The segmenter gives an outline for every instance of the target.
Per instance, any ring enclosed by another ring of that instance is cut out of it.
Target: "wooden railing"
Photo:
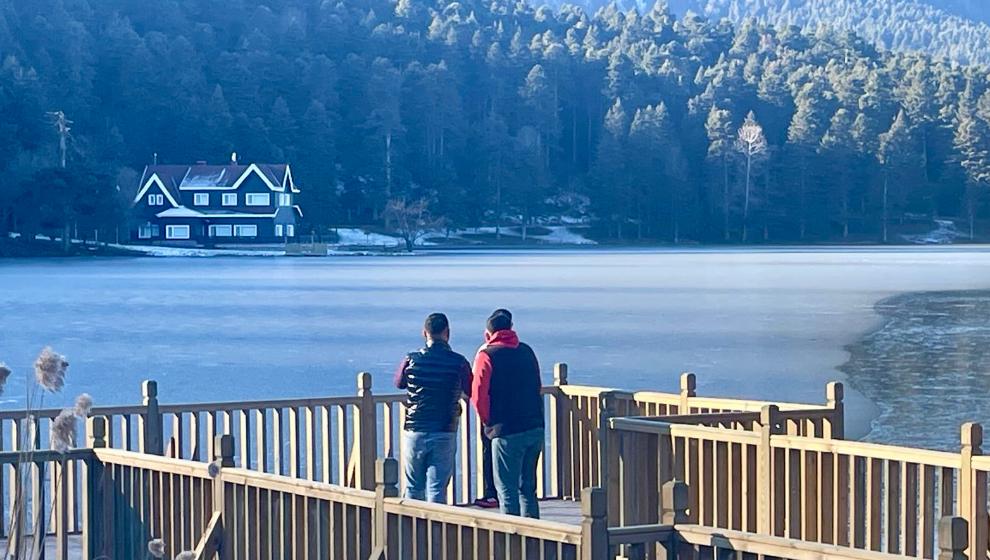
[[[608,480],[610,520],[614,525],[645,525],[657,523],[662,486],[670,480],[686,481],[689,489],[688,522],[701,526],[914,557],[934,558],[937,551],[937,527],[939,518],[956,515],[969,522],[970,558],[986,558],[988,549],[987,489],[990,458],[982,457],[982,428],[975,424],[963,425],[960,454],[784,434],[780,411],[770,405],[763,410],[757,431],[749,431],[670,423],[659,419],[613,418],[610,423]]]
[[[246,469],[368,490],[374,488],[373,471],[375,457],[402,457],[401,433],[404,417],[403,394],[373,394],[370,374],[361,373],[354,396],[180,404],[160,404],[157,382],[143,382],[141,405],[94,407],[92,417],[107,420],[107,447],[207,462],[210,442],[218,434],[237,435],[236,460]],[[737,413],[748,418],[765,403],[697,396],[694,374],[683,374],[680,393],[624,392],[607,388],[568,385],[566,363],[554,366],[554,383],[543,388],[548,440],[539,469],[538,496],[577,499],[583,488],[602,484],[602,426],[615,416],[680,415],[686,410],[695,415]],[[453,482],[448,489],[450,503],[464,503],[482,495],[480,423],[464,401],[460,424]],[[841,439],[843,410],[841,384],[830,384],[825,405],[780,404],[789,417],[788,433]],[[48,440],[49,425],[60,409],[33,410],[28,420],[25,411],[0,411],[0,452],[44,447]],[[9,485],[9,476],[0,468],[0,488]],[[34,434],[34,442],[26,442],[24,434]],[[76,486],[74,504],[81,499]]]
[[[48,539],[57,551],[68,551],[68,537],[81,534],[90,514],[86,502],[77,500],[77,489],[85,486],[88,473],[86,467],[93,454],[88,450],[73,450],[63,453],[44,450],[27,453],[0,453],[0,469],[6,483],[0,490],[0,537],[3,541],[0,548],[9,558],[32,557],[41,551]]]
[[[165,558],[188,550],[196,560],[233,560],[318,558],[387,560],[482,559],[492,558],[608,560],[620,553],[625,560],[725,558],[892,560],[901,556],[700,525],[690,522],[690,489],[682,482],[666,482],[664,486],[660,524],[608,528],[606,521],[607,498],[604,489],[590,488],[583,490],[581,525],[569,525],[400,499],[398,495],[398,464],[393,458],[376,461],[376,488],[374,492],[237,468],[234,464],[234,438],[226,435],[215,438],[210,464],[98,447],[106,442],[94,438],[96,448],[65,453],[41,452],[34,457],[37,462],[62,465],[75,460],[85,468],[80,553],[72,549],[65,505],[71,493],[60,489],[52,496],[55,507],[51,517],[56,543],[51,559],[146,558],[149,541],[160,539]],[[952,517],[938,520],[939,558],[962,560],[971,534],[964,518]],[[45,558],[39,548],[16,553],[14,557]],[[45,483],[38,479],[28,486],[29,494],[43,491]],[[100,419],[93,423],[98,437],[104,428]]]
[[[783,559],[806,560],[834,559],[841,560],[889,560],[906,557],[828,544],[823,544],[720,528],[714,528],[690,523],[690,490],[684,482],[669,481],[662,488],[663,497],[659,524],[616,527],[606,529],[607,537],[591,539],[599,545],[598,558],[615,558],[619,553],[624,560],[651,560],[659,558],[693,560],[701,558],[734,559]],[[968,524],[960,517],[945,516],[937,524],[939,560],[963,560],[968,543]],[[598,503],[598,508],[603,508],[604,489],[587,489],[584,499],[586,503]]]
[[[959,454],[844,441],[841,384],[829,384],[824,405],[779,405],[695,396],[693,375],[684,375],[680,395],[567,385],[567,366],[556,366],[554,384],[544,388],[548,441],[539,477],[542,496],[581,500],[581,525],[522,520],[488,512],[401,499],[397,465],[402,456],[403,395],[372,393],[370,374],[359,374],[357,394],[344,397],[193,404],[161,404],[155,382],[145,382],[142,405],[96,408],[86,427],[89,448],[61,453],[35,449],[48,440],[49,421],[59,411],[0,412],[0,540],[20,551],[19,557],[38,557],[41,533],[55,559],[69,558],[76,538],[85,558],[143,558],[149,540],[162,538],[167,558],[189,549],[199,558],[468,558],[630,558],[826,558],[880,560],[896,557],[986,559],[990,550],[988,503],[990,456],[982,456],[982,427],[965,424]],[[451,500],[462,503],[480,492],[480,428],[475,414],[464,413],[460,421],[456,475],[449,491]],[[591,489],[600,482],[608,491]]]
[[[166,548],[165,558],[189,550],[204,560],[218,553],[224,559],[369,558],[419,559],[548,558],[581,558],[582,527],[537,520],[527,520],[451,506],[398,499],[398,463],[393,459],[378,459],[375,492],[237,468],[233,464],[234,437],[220,435],[216,441],[213,465],[117,450],[96,449],[94,455],[102,472],[94,492],[104,497],[92,547],[85,557],[141,558],[149,540],[161,538]]]

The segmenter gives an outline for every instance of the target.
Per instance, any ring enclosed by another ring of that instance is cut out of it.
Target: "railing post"
[[[163,455],[164,451],[163,442],[163,420],[159,409],[157,381],[147,380],[142,383],[144,412],[139,416],[141,440],[140,450],[145,454]]]
[[[661,524],[671,526],[688,523],[689,519],[687,511],[689,506],[689,489],[686,483],[678,480],[673,480],[665,483],[662,487],[661,520]]]
[[[551,490],[557,498],[573,498],[577,497],[572,485],[571,442],[572,433],[570,409],[570,399],[560,388],[568,384],[568,365],[564,363],[556,363],[554,367],[554,384],[555,390],[550,399],[551,409],[550,419],[555,423],[550,431],[551,438],[550,447],[553,461]]]
[[[825,437],[829,439],[844,439],[844,385],[840,382],[829,382],[826,387],[826,395],[828,408],[832,409],[832,414],[827,424]]]
[[[231,551],[224,543],[233,542],[233,520],[236,496],[225,492],[225,485],[223,477],[223,469],[235,467],[234,454],[234,438],[228,434],[219,434],[214,437],[212,448],[212,463],[210,473],[213,477],[213,513],[219,512],[221,528],[218,541],[213,543],[221,560],[228,560],[232,558]],[[211,515],[208,512],[204,512],[204,519]]]
[[[973,457],[982,455],[983,431],[979,423],[964,423],[961,429],[961,460],[959,484],[960,514],[968,524],[968,545],[967,554],[972,559],[979,553],[981,559],[988,546],[987,507],[987,473],[974,469],[972,463]]]
[[[582,523],[581,560],[600,560],[608,557],[609,550],[607,517],[607,508],[606,491],[598,487],[583,489],[581,497]]]
[[[772,535],[774,530],[774,522],[775,516],[781,513],[775,505],[775,498],[782,498],[774,494],[773,451],[771,444],[771,436],[783,433],[783,427],[780,422],[780,415],[779,408],[775,405],[768,405],[761,408],[760,419],[760,441],[757,451],[757,475],[758,481],[757,486],[758,498],[757,508],[758,513],[757,530],[759,534]]]
[[[359,478],[357,487],[368,490],[375,490],[375,462],[377,455],[377,412],[372,391],[372,375],[367,372],[360,372],[357,377],[358,396],[361,400],[359,407],[359,419],[357,423],[358,461],[357,469]]]
[[[110,558],[113,554],[114,533],[113,535],[114,503],[112,490],[113,481],[108,479],[102,463],[98,457],[92,454],[83,464],[84,490],[81,497],[83,501],[80,508],[83,515],[82,530],[83,558],[92,559],[102,557]],[[101,449],[106,447],[106,437],[107,423],[105,417],[92,417],[87,420],[88,432],[90,436],[89,446],[93,449]]]
[[[228,434],[223,434],[214,436],[213,449],[213,461],[217,463],[220,468],[231,468],[235,467],[234,454],[234,440],[232,436]]]
[[[376,497],[374,515],[373,542],[373,549],[372,558],[386,558],[388,529],[388,518],[385,507],[385,499],[399,496],[398,484],[398,462],[393,458],[376,459],[375,465]]]
[[[612,429],[610,420],[617,416],[617,408],[621,393],[617,391],[607,391],[600,395],[599,425],[598,429],[599,449],[599,476],[598,485],[604,487],[607,497],[607,513],[610,523],[618,522],[623,489],[620,487],[619,466],[619,435],[617,431]],[[582,490],[582,499],[585,494]]]
[[[968,541],[969,529],[967,521],[960,517],[948,516],[940,519],[938,523],[938,531],[939,551],[937,556],[937,560],[968,560],[965,551],[968,546]]]
[[[661,515],[660,521],[661,525],[668,526],[674,529],[671,533],[670,540],[666,543],[667,557],[673,559],[679,558],[681,545],[676,526],[680,524],[685,524],[689,522],[688,509],[690,501],[689,487],[684,482],[677,480],[665,482],[661,490]]]
[[[696,376],[694,373],[686,372],[681,374],[680,381],[680,407],[678,411],[678,415],[686,415],[690,414],[690,403],[689,399],[696,396]]]
[[[92,449],[99,449],[107,447],[107,422],[106,418],[102,416],[92,417],[87,419],[87,432],[89,435],[89,440],[86,445]]]

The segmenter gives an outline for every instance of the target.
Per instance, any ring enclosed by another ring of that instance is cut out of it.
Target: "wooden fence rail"
[[[372,490],[374,462],[376,457],[402,457],[403,394],[373,394],[370,373],[358,375],[357,392],[352,396],[182,404],[161,404],[157,382],[144,381],[140,405],[94,407],[93,417],[106,419],[106,447],[205,462],[209,460],[210,444],[217,434],[237,435],[236,459],[242,468],[325,483]],[[624,392],[608,388],[569,385],[567,364],[554,365],[554,383],[543,388],[548,440],[539,468],[539,496],[578,499],[583,488],[602,484],[602,426],[613,416],[751,413],[767,403],[697,396],[694,374],[683,374],[680,393]],[[482,495],[480,421],[463,402],[454,475],[448,497],[451,502],[464,503]],[[45,448],[51,423],[61,410],[53,408],[33,411],[0,411],[0,453]],[[841,385],[829,385],[824,405],[781,404],[781,409],[790,415],[788,433],[842,438],[842,402]],[[72,482],[75,493],[70,519],[78,519],[79,490],[76,483],[81,467],[77,467]],[[10,475],[0,468],[0,489],[10,487]],[[5,498],[0,494],[0,510]]]
[[[686,484],[677,480],[665,483],[662,493],[664,497],[660,524],[607,528],[608,549],[602,558],[614,558],[620,555],[625,560],[654,560],[660,558],[671,560],[694,560],[704,558],[727,559],[771,559],[818,560],[823,558],[842,560],[888,560],[904,556],[757,534],[689,523],[690,491]],[[963,560],[968,543],[968,525],[963,518],[947,516],[940,519],[937,525],[939,560]],[[586,492],[603,492],[598,489],[590,489]]]
[[[201,551],[200,560],[216,558],[245,560],[264,559],[475,559],[500,558],[541,559],[578,559],[583,535],[579,526],[510,517],[498,514],[398,498],[398,472],[396,459],[378,459],[376,492],[238,468],[233,465],[233,437],[219,435],[215,443],[217,457],[212,465],[111,449],[95,449],[94,456],[102,471],[94,490],[104,497],[95,528],[94,544],[85,557],[139,558],[150,540],[162,538],[169,558],[181,551]]]
[[[700,526],[920,558],[936,558],[939,518],[956,515],[968,522],[969,558],[986,558],[988,550],[988,478],[990,459],[982,456],[982,429],[976,424],[963,425],[960,454],[784,434],[782,413],[771,405],[762,410],[758,431],[749,431],[670,423],[658,419],[612,418],[608,444],[609,518],[613,525],[648,525],[658,522],[663,484],[677,479],[688,483],[688,522]]]

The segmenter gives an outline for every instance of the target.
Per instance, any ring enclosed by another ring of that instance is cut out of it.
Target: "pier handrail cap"
[[[692,392],[696,390],[696,377],[695,373],[691,372],[683,372],[680,376],[680,387],[682,391],[687,391]]]
[[[144,380],[142,383],[142,393],[145,398],[156,398],[158,395],[158,390],[157,381],[153,380]]]
[[[362,371],[357,374],[357,388],[360,390],[368,390],[372,388],[372,377],[371,373]]]
[[[973,422],[968,422],[961,425],[961,442],[963,447],[971,447],[975,449],[981,448],[983,441],[983,430],[981,424]]]
[[[839,403],[843,401],[844,397],[844,387],[843,383],[836,381],[832,381],[827,384],[826,389],[826,397],[830,403]]]

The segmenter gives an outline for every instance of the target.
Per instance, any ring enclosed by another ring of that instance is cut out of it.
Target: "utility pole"
[[[63,111],[47,112],[59,136],[60,160],[62,169],[66,168],[67,162],[67,147],[70,136],[71,126],[73,122],[67,118]]]

